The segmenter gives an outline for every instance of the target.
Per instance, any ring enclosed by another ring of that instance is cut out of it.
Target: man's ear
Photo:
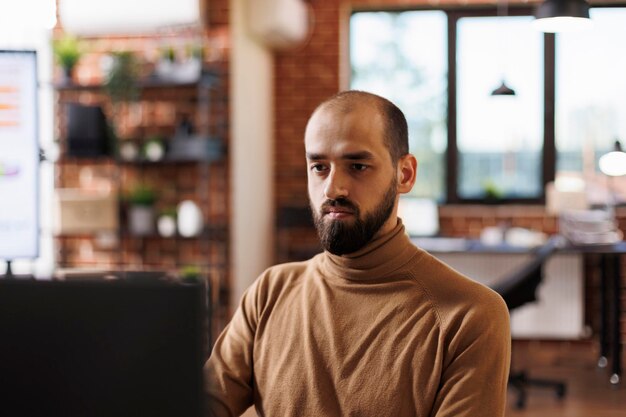
[[[413,187],[416,180],[417,166],[417,161],[413,154],[406,154],[399,159],[397,166],[397,170],[398,192],[402,194],[410,192]]]

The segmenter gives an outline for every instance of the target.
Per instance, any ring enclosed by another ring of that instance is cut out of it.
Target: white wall
[[[271,51],[251,38],[246,28],[246,0],[232,0],[230,6],[231,53],[230,68],[230,144],[229,151],[232,186],[232,220],[230,232],[231,246],[231,274],[232,281],[231,306],[236,307],[243,292],[272,261],[274,244],[273,174],[273,55]]]

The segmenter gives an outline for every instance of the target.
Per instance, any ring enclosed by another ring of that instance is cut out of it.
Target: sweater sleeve
[[[509,314],[503,300],[494,292],[482,298],[479,308],[460,316],[457,323],[451,323],[453,336],[449,342],[441,380],[430,417],[501,417],[505,416],[506,394],[510,362],[510,335]]]
[[[257,323],[258,313],[256,298],[257,281],[244,294],[238,307],[231,321],[226,327],[215,343],[210,357],[204,367],[208,412],[208,416],[221,417],[239,416],[249,407],[253,404],[253,346]]]

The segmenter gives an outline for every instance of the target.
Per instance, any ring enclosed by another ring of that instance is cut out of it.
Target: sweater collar
[[[411,242],[406,233],[400,218],[393,230],[374,239],[361,249],[353,253],[345,255],[335,255],[324,250],[321,261],[324,272],[330,276],[355,281],[365,281],[382,280],[394,277],[396,271],[413,258],[419,251]]]

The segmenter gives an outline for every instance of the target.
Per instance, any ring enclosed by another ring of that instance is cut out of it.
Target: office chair
[[[553,238],[535,252],[533,258],[491,288],[502,296],[510,312],[523,305],[537,300],[536,291],[543,278],[543,266],[545,262],[557,249],[557,240]],[[525,371],[511,371],[509,377],[509,387],[517,391],[517,399],[514,406],[519,410],[525,407],[528,387],[534,386],[554,389],[557,398],[564,398],[566,391],[566,386],[564,382],[551,380],[529,378]]]

